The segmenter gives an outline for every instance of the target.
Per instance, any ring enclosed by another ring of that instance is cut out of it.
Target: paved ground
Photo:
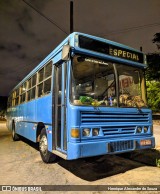
[[[160,126],[156,125],[154,127],[154,131],[156,139],[156,149],[136,152],[133,153],[129,159],[127,156],[121,155],[110,155],[104,156],[98,159],[96,158],[91,158],[87,160],[83,159],[76,160],[72,161],[66,161],[61,159],[56,163],[48,164],[44,164],[41,160],[40,155],[37,148],[37,145],[31,142],[24,139],[22,141],[12,142],[11,135],[6,128],[5,122],[0,122],[0,185],[71,185],[129,185],[127,186],[136,185],[160,185],[160,168],[156,167],[156,159],[160,159]],[[68,193],[91,193],[96,194],[107,193],[104,191],[98,191],[69,191]],[[135,194],[143,192],[135,191],[126,191],[125,194],[133,193]],[[146,194],[151,193],[159,193],[154,191],[147,191]],[[65,191],[57,191],[53,193],[66,193]],[[109,193],[120,193],[117,191],[113,191]],[[11,192],[14,193],[24,193],[22,192]],[[48,191],[43,193],[49,193]],[[83,186],[80,187],[83,189]]]

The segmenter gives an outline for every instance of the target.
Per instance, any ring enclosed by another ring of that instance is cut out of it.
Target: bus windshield
[[[144,104],[145,99],[142,100],[142,87],[141,85],[143,77],[143,71],[139,68],[111,62],[93,58],[80,56],[74,56],[72,61],[71,80],[71,92],[70,99],[72,104],[77,105],[105,106],[110,107],[118,107],[116,106],[123,107],[146,107],[145,102]]]

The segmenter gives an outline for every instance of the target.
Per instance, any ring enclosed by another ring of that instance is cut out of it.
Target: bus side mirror
[[[62,60],[67,61],[70,59],[70,45],[64,45],[62,51]]]

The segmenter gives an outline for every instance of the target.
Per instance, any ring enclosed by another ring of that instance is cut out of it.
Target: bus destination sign
[[[111,44],[109,47],[109,55],[115,56],[116,57],[123,58],[125,59],[139,62],[140,61],[139,54],[140,53],[136,53],[132,51],[128,51],[124,49],[115,47],[114,48]]]
[[[103,42],[93,39],[80,35],[79,36],[79,47],[89,50],[90,50],[105,54],[120,58],[126,59],[132,61],[142,63],[144,62],[143,58],[143,54],[142,53],[120,47],[116,46]]]

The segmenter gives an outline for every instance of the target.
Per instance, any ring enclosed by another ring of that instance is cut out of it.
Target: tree
[[[1,110],[0,113],[0,118],[3,117],[7,116],[6,115],[6,110]]]
[[[160,82],[152,81],[147,81],[146,83],[147,87],[147,91],[148,105],[154,112],[159,112],[160,110]]]
[[[160,112],[160,52],[156,52],[154,53],[150,53],[147,55],[147,59],[148,63],[146,72],[147,86],[147,92],[148,104],[149,106],[153,111]],[[152,41],[154,43],[157,45],[157,49],[160,50],[160,33],[156,33]]]
[[[160,33],[156,33],[154,36],[153,40],[151,41],[154,43],[156,43],[158,49],[160,49]]]
[[[155,52],[157,53],[149,53],[147,56],[147,62],[148,64],[146,72],[146,77],[148,81],[154,81],[152,80],[160,81],[160,52]],[[160,47],[160,33],[156,33],[154,36],[154,39],[153,37],[152,42],[156,44],[159,51]]]
[[[4,97],[0,96],[0,119],[4,118],[6,114],[7,104],[7,97],[2,96]]]
[[[146,71],[146,79],[149,81],[154,81],[152,80],[160,81],[160,54],[158,53],[150,53],[152,54],[148,54],[147,57],[147,63],[148,63]]]

